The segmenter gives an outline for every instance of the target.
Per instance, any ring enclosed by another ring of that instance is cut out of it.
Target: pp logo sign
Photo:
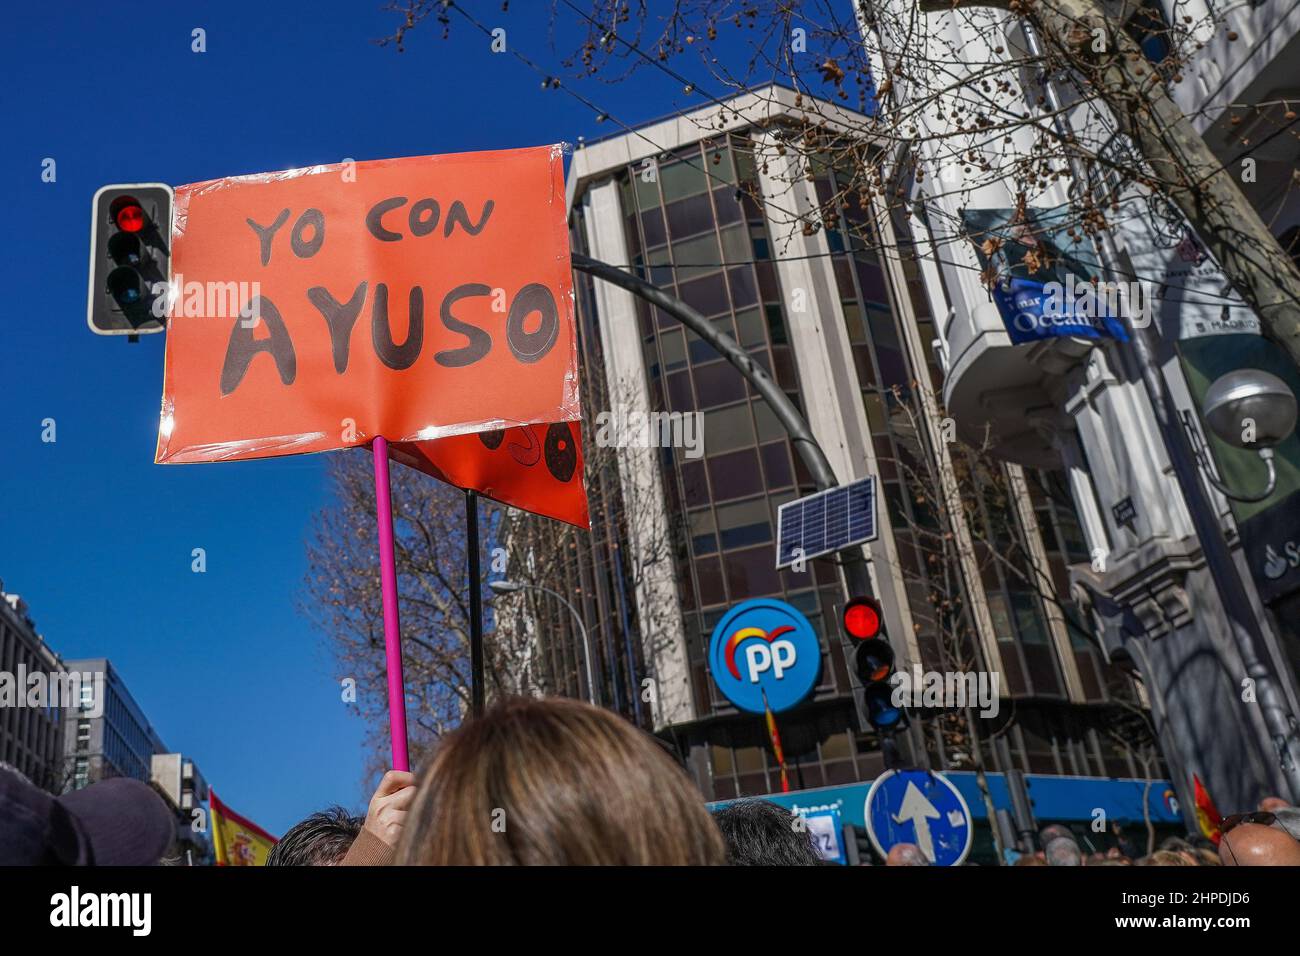
[[[793,606],[773,599],[747,601],[735,607],[717,624],[710,641],[710,663],[714,679],[723,695],[740,709],[755,713],[764,712],[764,698],[774,712],[788,709],[801,701],[816,685],[821,665],[821,648],[817,635],[808,619]]]

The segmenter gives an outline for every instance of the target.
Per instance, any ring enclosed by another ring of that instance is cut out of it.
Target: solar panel
[[[869,476],[847,485],[833,488],[780,505],[778,516],[777,569],[787,567],[799,559],[807,560],[872,540],[876,537],[876,489],[875,476]]]

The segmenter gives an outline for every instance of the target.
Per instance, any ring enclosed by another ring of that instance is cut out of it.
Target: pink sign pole
[[[392,759],[392,769],[409,772],[403,674],[398,603],[389,465],[388,442],[381,436],[376,436],[372,444],[374,467],[381,574]]]

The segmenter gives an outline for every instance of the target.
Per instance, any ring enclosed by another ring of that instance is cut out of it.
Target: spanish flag
[[[780,767],[782,792],[787,794],[790,790],[787,770],[775,717],[768,704],[765,691],[760,688],[764,704],[766,723],[776,759]]]
[[[217,866],[263,866],[272,848],[279,840],[247,819],[232,811],[221,802],[214,791],[210,790],[211,831]]]
[[[1198,776],[1194,774],[1194,798],[1198,825],[1203,835],[1209,839],[1217,846],[1221,838],[1221,828],[1223,820],[1212,799],[1200,781]]]

